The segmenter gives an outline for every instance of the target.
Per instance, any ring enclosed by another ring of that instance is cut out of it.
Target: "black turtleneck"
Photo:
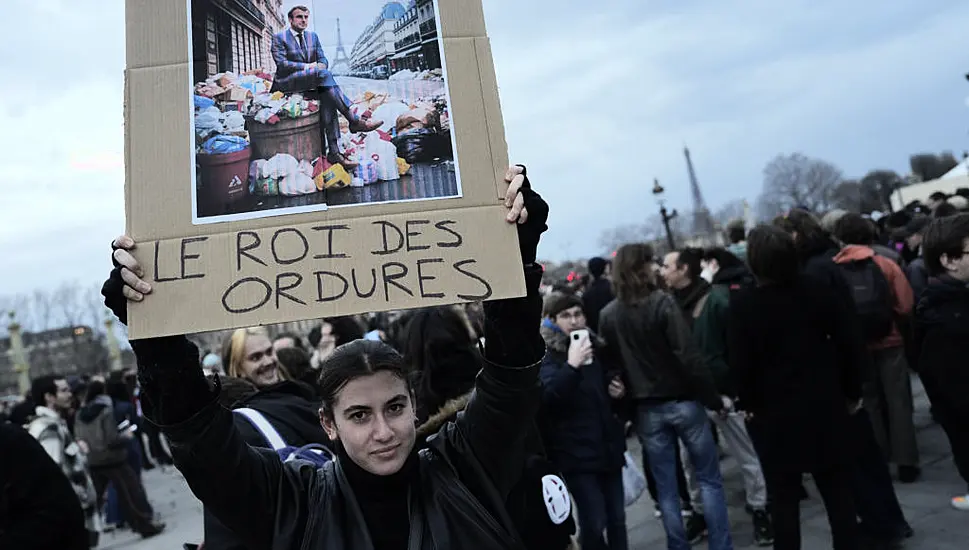
[[[399,550],[407,548],[410,530],[409,504],[408,499],[410,486],[419,476],[419,459],[416,445],[400,470],[394,474],[383,476],[370,473],[360,467],[349,458],[342,444],[337,444],[337,448],[340,466],[349,482],[362,513],[375,550]]]
[[[702,278],[696,278],[687,286],[681,289],[673,289],[673,294],[677,302],[680,306],[687,318],[687,322],[692,324],[692,316],[693,310],[698,301],[708,292],[710,284]]]

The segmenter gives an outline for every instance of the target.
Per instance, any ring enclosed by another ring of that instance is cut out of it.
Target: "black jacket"
[[[134,341],[145,398],[145,417],[158,424],[171,441],[175,462],[198,499],[252,548],[349,548],[367,550],[373,547],[354,492],[338,459],[319,470],[306,463],[282,464],[275,453],[249,448],[236,428],[230,412],[217,404],[217,396],[201,373],[197,348],[182,336]],[[545,349],[538,331],[542,305],[538,290],[542,272],[537,268],[526,271],[527,298],[486,303],[486,360],[466,410],[455,422],[445,425],[419,456],[417,491],[410,491],[410,549],[474,548],[484,550],[521,549],[521,544],[503,504],[521,474],[524,464],[524,440],[539,401],[538,371]]]
[[[916,309],[914,327],[914,356],[918,358],[918,365],[920,377],[936,412],[963,426],[969,424],[969,402],[966,397],[969,386],[969,370],[966,366],[969,355],[969,287],[967,283],[945,276],[931,281]]]
[[[234,404],[233,408],[252,408],[262,413],[288,445],[299,446],[315,443],[329,445],[329,440],[320,423],[318,412],[319,403],[312,389],[308,386],[299,382],[284,381],[264,389]],[[242,539],[216,519],[206,507],[204,517],[205,549],[210,550],[244,550],[248,548]],[[235,413],[233,417],[235,426],[245,442],[252,447],[269,448],[268,442],[249,420]]]
[[[627,382],[627,392],[633,399],[656,401],[695,400],[715,411],[723,407],[711,373],[692,338],[688,323],[674,298],[668,293],[656,290],[643,303],[625,304],[616,299],[602,311],[600,318],[600,335],[607,343],[603,351],[609,363],[623,365]]]
[[[601,277],[591,282],[582,297],[583,304],[583,308],[587,321],[588,327],[596,333],[599,329],[599,321],[600,313],[614,298],[611,282],[607,278]]]
[[[87,550],[89,546],[89,535],[85,526],[85,516],[77,497],[68,479],[43,448],[26,430],[11,424],[0,424],[0,548],[24,550]]]
[[[845,426],[848,422],[847,403],[861,398],[860,373],[857,366],[867,355],[863,341],[853,323],[848,305],[828,286],[809,276],[803,276],[791,287],[776,285],[748,288],[735,294],[731,303],[728,330],[729,363],[737,378],[741,405],[754,416],[750,426],[767,445],[758,448],[763,460],[797,471],[810,471],[816,467],[830,466],[834,461],[850,455],[844,452],[849,440]]]
[[[620,372],[609,372],[599,360],[576,369],[567,364],[569,340],[567,335],[558,330],[543,325],[542,331],[548,348],[540,373],[543,386],[542,400],[543,438],[549,458],[563,474],[582,473],[614,473],[620,471],[624,463],[625,440],[623,426],[614,413],[612,400],[607,391],[608,383]]]

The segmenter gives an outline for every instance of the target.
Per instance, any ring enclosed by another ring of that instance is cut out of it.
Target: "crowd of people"
[[[731,223],[728,247],[682,248],[658,257],[650,244],[626,244],[609,260],[593,258],[582,285],[545,281],[535,254],[548,208],[517,166],[507,174],[509,223],[517,223],[528,294],[519,299],[320,320],[308,334],[275,333],[270,326],[234,330],[217,350],[200,350],[185,336],[132,341],[139,369],[82,379],[48,376],[33,381],[30,401],[12,411],[0,431],[0,473],[6,488],[0,503],[0,548],[93,548],[105,522],[151,537],[164,530],[146,496],[140,470],[174,463],[204,506],[204,550],[310,546],[371,549],[434,548],[623,550],[629,546],[625,513],[629,503],[627,438],[639,438],[646,482],[671,550],[683,550],[707,537],[711,550],[734,548],[720,466],[722,445],[739,465],[756,545],[800,549],[799,503],[806,498],[805,477],[813,479],[827,512],[834,549],[899,548],[912,534],[892,482],[915,483],[921,474],[913,417],[911,371],[917,372],[949,441],[959,472],[969,485],[969,377],[960,365],[969,330],[969,214],[953,212],[944,201],[875,219],[840,210],[818,217],[799,208],[754,229]],[[129,251],[136,243],[124,236],[113,243],[115,268],[104,288],[106,304],[124,323],[127,302],[151,299],[151,288]],[[950,503],[969,512],[969,487]]]

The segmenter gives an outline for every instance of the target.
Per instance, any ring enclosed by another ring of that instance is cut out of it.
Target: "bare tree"
[[[651,216],[646,223],[638,224],[627,224],[607,229],[600,234],[599,244],[605,251],[613,251],[624,244],[642,242],[657,244],[666,242],[666,234],[661,215],[658,213]],[[680,243],[687,234],[685,228],[690,216],[678,215],[670,221],[670,228],[676,241]]]
[[[843,180],[842,170],[827,161],[808,157],[800,153],[795,153],[788,155],[779,155],[767,164],[764,170],[764,183],[763,190],[758,202],[761,217],[771,218],[792,208],[799,207],[818,213],[828,210],[834,203],[834,191]]]
[[[938,155],[930,153],[923,153],[915,154],[910,156],[910,166],[912,173],[922,182],[934,180],[939,178],[957,166],[959,162],[951,152],[946,151]]]
[[[732,220],[744,220],[745,216],[745,201],[742,199],[737,199],[729,202],[720,207],[713,215],[714,220],[720,227],[725,228]]]

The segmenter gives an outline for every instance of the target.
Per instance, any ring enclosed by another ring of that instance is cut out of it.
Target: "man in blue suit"
[[[317,34],[307,30],[309,22],[309,9],[304,6],[296,6],[287,13],[291,28],[274,35],[271,50],[277,68],[272,91],[281,91],[285,93],[320,90],[322,125],[322,137],[327,145],[327,159],[332,163],[341,163],[349,168],[356,165],[344,157],[339,148],[340,133],[337,111],[347,119],[350,131],[354,133],[373,131],[382,125],[382,121],[362,120],[350,111],[351,102],[342,91],[328,68],[328,62]]]

